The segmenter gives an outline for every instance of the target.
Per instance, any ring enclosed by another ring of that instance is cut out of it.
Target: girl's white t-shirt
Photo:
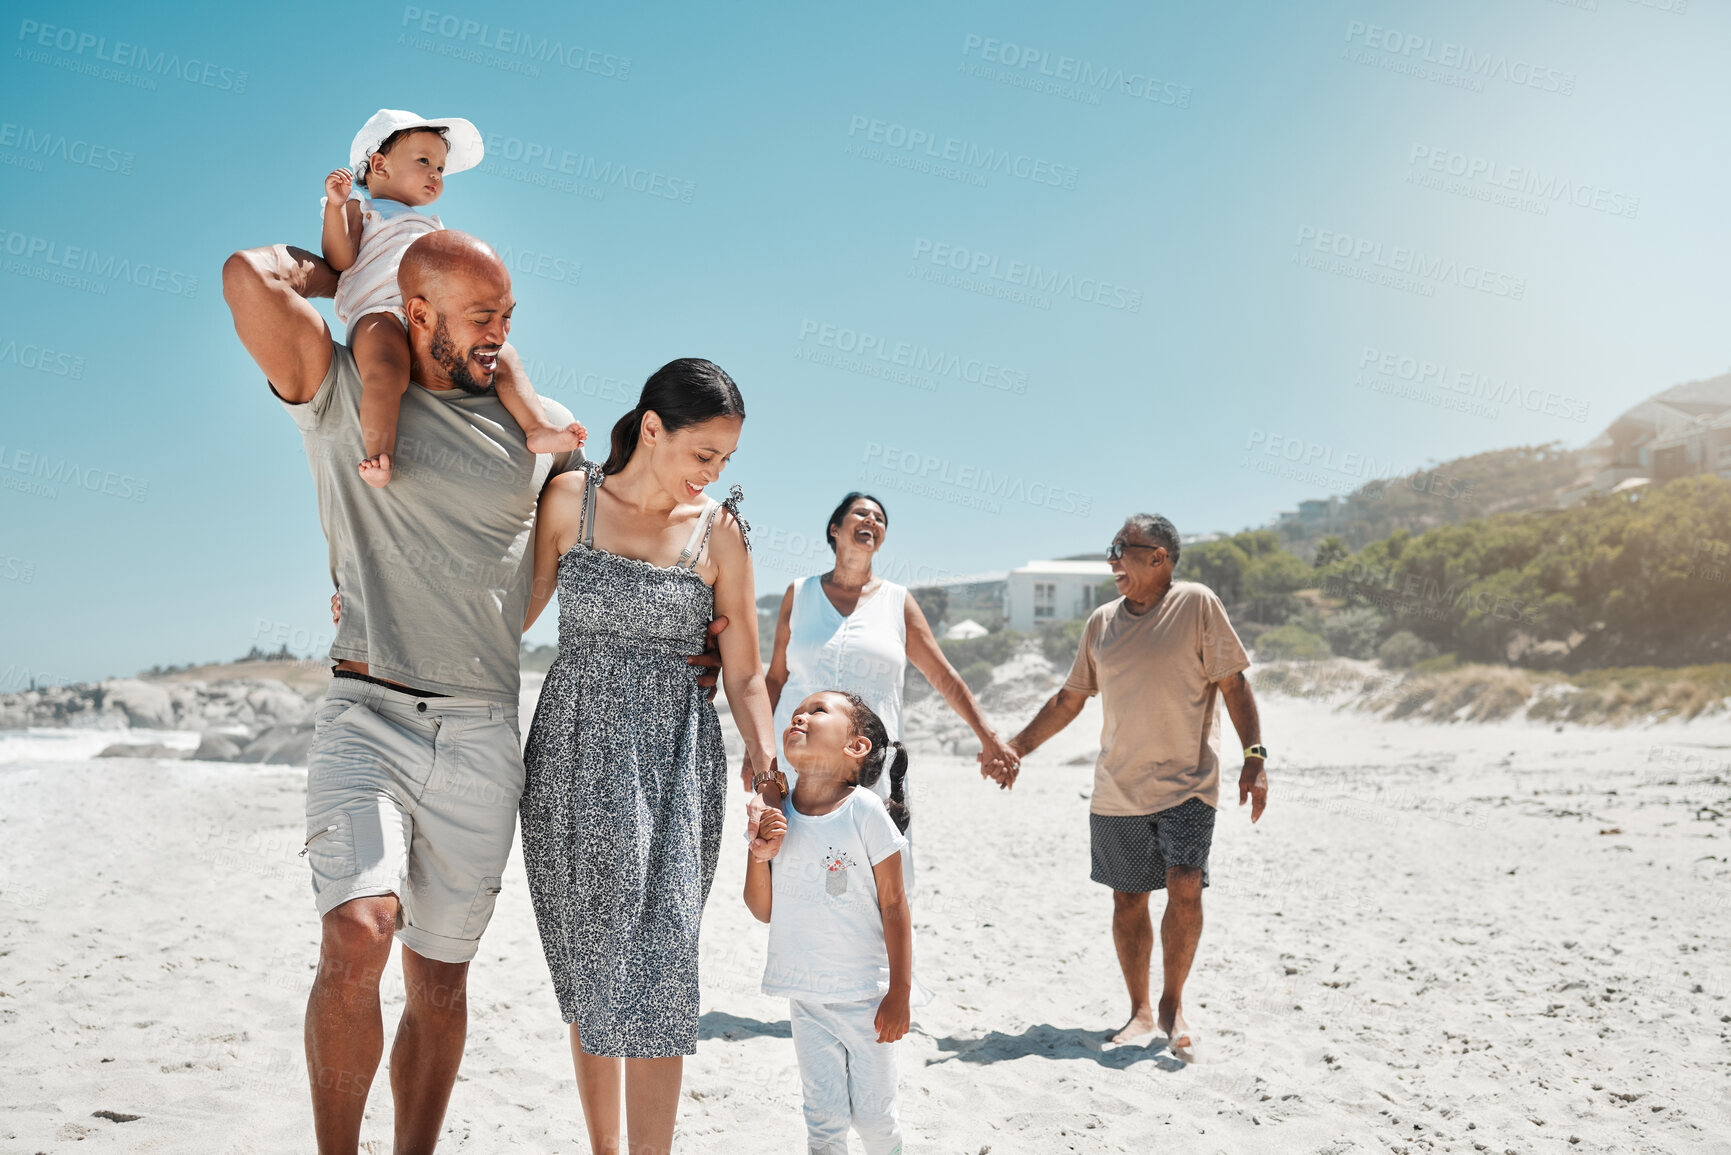
[[[883,995],[889,990],[890,970],[873,867],[908,846],[880,799],[870,790],[856,786],[837,809],[823,816],[802,815],[789,800],[783,809],[789,826],[782,846],[772,863],[772,900],[768,954],[762,993],[820,1002],[852,1002]],[[910,1003],[916,1006],[930,998],[915,982]]]

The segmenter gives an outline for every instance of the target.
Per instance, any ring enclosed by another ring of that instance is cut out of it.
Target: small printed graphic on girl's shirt
[[[831,896],[841,896],[847,892],[847,871],[856,865],[849,854],[831,848],[824,858],[824,866],[826,874],[826,893]]]

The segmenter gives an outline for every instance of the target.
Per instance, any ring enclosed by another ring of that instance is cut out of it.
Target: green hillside
[[[1419,532],[1494,514],[1556,508],[1558,495],[1580,472],[1578,453],[1557,443],[1492,451],[1452,460],[1398,477],[1373,480],[1333,503],[1318,517],[1281,519],[1265,527],[1277,533],[1286,546],[1308,560],[1324,538],[1335,536],[1354,551],[1400,530]]]

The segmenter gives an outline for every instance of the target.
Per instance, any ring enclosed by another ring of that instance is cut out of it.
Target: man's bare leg
[[[317,1148],[321,1155],[353,1155],[357,1149],[367,1095],[383,1051],[383,1031],[378,986],[390,952],[398,905],[395,895],[355,898],[323,916],[320,962],[308,1000],[305,1022],[305,1044]]]
[[[1202,870],[1194,867],[1169,867],[1166,874],[1167,905],[1161,924],[1163,963],[1163,990],[1158,1007],[1158,1027],[1169,1036],[1173,1049],[1190,1047],[1194,1042],[1182,1012],[1182,991],[1189,975],[1203,926],[1202,891]]]
[[[434,1151],[463,1054],[466,1036],[466,980],[469,963],[453,964],[430,959],[406,947],[401,951],[407,1003],[392,1046],[389,1072],[395,1107],[395,1155],[422,1155]]]
[[[1113,938],[1131,1004],[1130,1020],[1107,1041],[1116,1045],[1144,1042],[1156,1030],[1155,1013],[1149,994],[1153,931],[1149,910],[1149,893],[1114,891]]]

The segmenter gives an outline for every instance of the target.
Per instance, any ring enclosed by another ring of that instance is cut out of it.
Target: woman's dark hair
[[[436,135],[449,146],[448,130],[444,127],[424,126],[417,126],[395,131],[384,138],[372,154],[368,155],[356,176],[356,183],[366,188],[370,171],[371,156],[387,154],[400,141],[416,133],[430,133]]]
[[[850,692],[836,691],[848,701],[854,736],[863,736],[870,742],[871,748],[861,766],[858,784],[867,787],[875,786],[888,764],[890,795],[885,807],[900,831],[905,833],[910,825],[911,817],[906,798],[906,777],[908,766],[908,754],[900,741],[889,741],[886,728],[879,715],[858,695]]]
[[[637,448],[644,414],[653,410],[659,417],[665,430],[672,432],[723,416],[745,417],[743,399],[734,381],[716,363],[700,358],[680,358],[665,364],[647,379],[636,406],[619,419],[612,429],[610,452],[602,468],[604,475],[616,474],[624,468]]]
[[[870,501],[877,505],[882,514],[886,531],[888,524],[887,509],[881,500],[867,493],[856,491],[847,494],[832,513],[826,527],[826,539],[833,553],[837,548],[834,533],[855,502],[862,499]]]

